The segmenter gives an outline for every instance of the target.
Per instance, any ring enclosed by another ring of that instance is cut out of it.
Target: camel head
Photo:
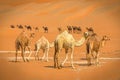
[[[107,36],[105,34],[102,38],[101,43],[102,48],[105,44],[107,40],[108,41],[111,39]]]
[[[89,33],[88,32],[84,32],[83,37],[84,35],[85,39],[87,39],[89,35]]]
[[[108,36],[104,35],[102,39],[102,40],[107,41],[111,40],[110,39]]]
[[[91,27],[88,28],[88,27],[85,28],[89,31],[94,32],[93,28]]]
[[[94,31],[92,27],[87,28],[89,27],[86,28],[90,36],[94,34]]]

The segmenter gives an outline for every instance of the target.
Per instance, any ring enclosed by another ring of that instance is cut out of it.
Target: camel
[[[102,36],[104,37],[100,40],[97,36],[96,34],[92,34],[92,35],[88,37],[86,44],[86,48],[87,52],[86,56],[88,63],[88,65],[91,65],[92,56],[95,61],[96,66],[98,63],[99,65],[99,60],[98,60],[100,48],[104,46],[106,41],[111,40],[106,36]]]
[[[42,49],[44,54],[42,58],[42,61],[44,58],[47,62],[48,60],[48,56],[49,48],[54,46],[52,45],[50,45],[49,41],[43,36],[36,42],[35,47],[35,61],[37,56],[38,60],[39,60],[39,58],[38,53],[40,49]]]
[[[70,48],[71,54],[70,52],[71,56],[71,64],[72,68],[75,68],[73,64],[73,59],[74,47],[76,46],[80,46],[84,43],[86,39],[88,34],[85,32],[83,36],[80,41],[75,41],[75,40],[72,35],[65,30],[65,31],[58,35],[54,42],[55,51],[54,54],[54,68],[58,68],[58,69],[62,68],[62,67],[68,58],[68,51]],[[59,55],[62,48],[66,49],[65,50],[65,51],[66,56],[64,60],[60,65],[59,62]]]
[[[77,27],[76,26],[72,26],[73,30],[73,33],[76,33]]]
[[[31,31],[32,29],[33,28],[29,25],[27,26],[26,24],[25,27],[26,29]]]
[[[67,26],[68,32],[71,33],[72,33],[72,27],[71,26]]]
[[[10,25],[11,28],[15,28],[15,26],[14,25]]]
[[[57,28],[59,32],[62,32],[62,28],[60,27]]]
[[[35,31],[39,31],[39,28],[37,27],[35,27]]]
[[[78,27],[77,28],[77,33],[80,33],[82,30],[80,26]]]
[[[17,58],[18,52],[21,48],[21,55],[23,59],[24,62],[29,61],[29,58],[31,54],[31,50],[30,46],[31,40],[34,36],[34,33],[30,33],[30,35],[28,36],[25,31],[22,31],[15,41],[16,54],[15,55],[16,57],[15,62],[17,62]],[[25,55],[25,51],[27,47],[28,49],[30,53],[30,54],[27,60],[24,55]]]
[[[87,27],[85,28],[89,31],[95,32],[94,31],[92,27],[87,28],[89,27]]]
[[[21,29],[25,28],[21,25],[18,25],[16,26],[20,29]]]
[[[43,25],[44,33],[48,33],[48,27],[44,27]]]

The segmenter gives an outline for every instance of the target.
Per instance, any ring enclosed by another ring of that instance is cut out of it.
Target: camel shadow
[[[43,67],[50,68],[54,68],[54,66],[45,66]]]
[[[75,64],[82,67],[83,66],[84,67],[85,66],[89,66],[87,67],[92,66],[95,64],[90,64],[90,65],[86,63],[82,63],[78,64]]]
[[[87,64],[78,64],[78,66],[90,66]]]
[[[20,63],[22,61],[18,61],[10,60],[7,62],[16,63]]]
[[[25,61],[20,61],[10,60],[7,62],[16,63],[21,63]],[[28,61],[30,60],[26,61],[24,62],[30,62]]]
[[[55,70],[54,66],[43,66],[47,68],[52,68],[53,69],[54,68]],[[64,66],[60,69],[65,68],[71,68],[71,66]]]

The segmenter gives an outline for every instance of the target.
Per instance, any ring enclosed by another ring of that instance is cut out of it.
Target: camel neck
[[[84,38],[86,37],[82,37],[79,41],[75,42],[75,46],[77,47],[82,46],[86,39]]]
[[[103,47],[104,47],[105,43],[105,40],[101,40],[100,42],[100,46]]]

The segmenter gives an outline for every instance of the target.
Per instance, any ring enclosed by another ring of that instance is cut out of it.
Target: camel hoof
[[[47,62],[49,62],[49,60],[44,61]]]
[[[88,66],[91,66],[93,64],[89,63]]]
[[[60,67],[63,68],[63,65],[61,63]]]
[[[55,65],[54,68],[57,68]]]
[[[19,62],[17,60],[13,61],[15,60],[11,61],[17,63],[15,62]]]
[[[60,67],[59,65],[58,69],[62,69],[61,65]]]
[[[29,59],[26,59],[27,62],[29,62]]]
[[[72,69],[75,69],[75,67],[72,67]]]
[[[22,60],[25,62],[26,62],[26,60]]]

